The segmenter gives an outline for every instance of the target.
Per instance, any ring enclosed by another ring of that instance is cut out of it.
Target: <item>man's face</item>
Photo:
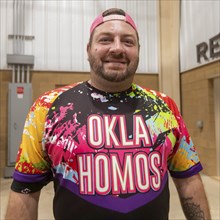
[[[88,59],[90,64],[91,70],[91,74],[95,74],[99,77],[108,81],[115,82],[120,82],[124,80],[134,76],[139,62],[139,44],[136,32],[130,25],[123,21],[116,20],[112,20],[104,23],[97,27],[94,31],[91,43],[87,46]]]

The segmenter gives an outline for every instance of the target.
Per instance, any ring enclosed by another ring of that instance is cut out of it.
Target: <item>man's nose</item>
[[[122,42],[118,39],[116,39],[112,42],[111,46],[110,51],[116,53],[123,53],[124,51],[124,46]]]

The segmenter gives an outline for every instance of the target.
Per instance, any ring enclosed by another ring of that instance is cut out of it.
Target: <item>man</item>
[[[183,210],[187,219],[210,219],[210,215],[207,200],[199,173],[202,169],[196,150],[186,128],[183,120],[173,100],[161,93],[142,88],[132,83],[139,61],[139,38],[136,26],[131,17],[122,10],[113,8],[104,12],[93,21],[90,31],[90,39],[87,47],[88,59],[91,69],[91,76],[89,82],[83,82],[50,91],[39,97],[31,108],[26,121],[14,173],[6,219],[37,219],[37,210],[41,188],[53,179],[55,189],[54,206],[53,210],[55,219],[67,220],[72,219],[150,219],[155,220],[168,219],[169,207],[168,171],[172,176],[178,191]]]

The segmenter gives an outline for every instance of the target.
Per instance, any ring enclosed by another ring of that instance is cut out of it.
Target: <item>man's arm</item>
[[[179,196],[180,200],[186,219],[191,220],[210,220],[211,218],[209,207],[206,195],[203,184],[201,178],[199,174],[197,174],[193,176],[188,178],[180,178],[182,179],[173,178],[173,180],[176,186]]]
[[[38,204],[40,195],[40,191],[28,194],[16,193],[18,192],[11,191],[10,193],[7,210],[6,211],[6,215],[5,220],[13,220],[17,219],[22,220],[37,220],[38,216]]]

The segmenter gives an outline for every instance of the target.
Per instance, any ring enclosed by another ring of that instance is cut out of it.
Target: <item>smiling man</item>
[[[88,59],[91,69],[90,80],[47,92],[36,100],[27,116],[15,168],[7,212],[6,219],[37,219],[38,205],[41,190],[49,181],[54,181],[55,196],[53,206],[55,220],[87,219],[91,218],[98,219],[130,220],[143,219],[164,220],[169,218],[169,187],[168,180],[169,174],[173,177],[186,218],[192,220],[210,219],[209,208],[204,189],[199,173],[202,168],[196,149],[188,132],[182,117],[173,100],[164,94],[148,89],[143,88],[133,83],[133,79],[139,62],[139,38],[137,28],[131,17],[121,9],[113,8],[104,12],[95,19],[91,26],[89,42],[87,46]]]

